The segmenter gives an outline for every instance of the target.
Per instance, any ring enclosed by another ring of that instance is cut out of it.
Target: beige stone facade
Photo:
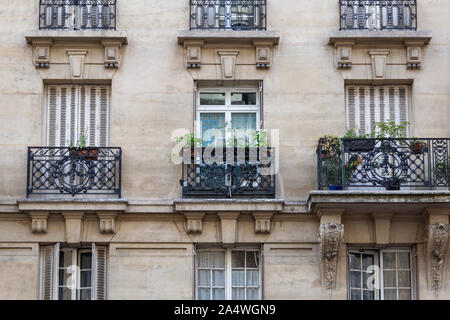
[[[408,102],[409,137],[450,138],[450,30],[449,26],[450,2],[434,0],[417,0],[417,30],[339,30],[339,0],[266,0],[267,28],[260,30],[190,30],[189,0],[117,1],[115,29],[104,30],[39,29],[39,0],[23,0],[0,3],[0,146],[0,299],[26,299],[61,298],[58,263],[49,267],[51,281],[45,277],[45,248],[59,244],[60,248],[72,248],[79,259],[83,248],[92,250],[97,278],[89,288],[92,298],[105,299],[199,299],[201,250],[225,252],[223,298],[233,297],[234,251],[257,252],[257,299],[352,299],[352,261],[359,253],[375,259],[385,282],[391,272],[397,280],[397,286],[375,289],[374,298],[450,299],[449,225],[450,207],[449,176],[441,187],[402,188],[398,191],[387,191],[383,188],[349,188],[345,190],[319,190],[316,148],[320,137],[327,133],[343,136],[348,126],[346,111],[346,85],[388,86],[405,85],[410,88]],[[279,129],[275,197],[184,197],[180,184],[182,165],[172,163],[173,132],[178,129],[195,130],[194,121],[198,119],[195,100],[201,88],[257,87],[261,129]],[[27,147],[49,146],[49,86],[68,85],[82,92],[84,86],[108,86],[109,93],[108,147],[121,147],[120,195],[27,193]],[[390,269],[379,262],[393,252],[398,265]],[[104,274],[99,273],[101,248],[106,248]],[[408,267],[399,267],[402,252],[408,252]],[[400,272],[407,272],[408,284],[399,285]],[[433,170],[429,161],[425,169],[431,176]],[[243,290],[251,298],[248,282]]]

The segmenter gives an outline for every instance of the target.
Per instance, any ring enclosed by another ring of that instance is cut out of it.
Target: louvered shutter
[[[59,255],[60,247],[58,243],[54,245],[47,245],[41,247],[40,267],[40,300],[58,300],[59,262]]]
[[[409,121],[409,86],[396,86],[392,85],[382,86],[366,86],[348,85],[346,88],[346,108],[347,128],[352,129],[360,130],[366,133],[372,133],[375,122],[382,122],[388,120],[394,120],[398,125],[405,121]],[[402,134],[406,137],[408,133],[406,130]]]
[[[107,246],[99,246],[94,243],[92,245],[92,275],[91,279],[92,283],[92,295],[91,293],[92,300],[106,300],[106,286],[107,264]]]

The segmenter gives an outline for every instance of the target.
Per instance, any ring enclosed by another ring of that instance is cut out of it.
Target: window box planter
[[[71,157],[75,157],[86,160],[98,160],[99,153],[99,149],[97,148],[83,148],[79,149],[75,148],[69,148],[69,154]]]
[[[413,154],[419,154],[428,152],[428,146],[422,143],[414,143],[410,145],[410,149]]]

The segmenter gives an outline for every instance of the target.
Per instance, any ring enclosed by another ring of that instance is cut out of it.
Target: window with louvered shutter
[[[92,260],[93,268],[92,266],[93,274],[91,278],[92,284],[92,300],[106,300],[106,284],[107,262],[107,246],[102,246],[96,245],[93,242],[92,247],[93,258]]]
[[[59,255],[59,243],[53,245],[47,245],[41,247],[40,265],[40,300],[58,300],[58,283]]]
[[[409,105],[410,87],[405,85],[370,86],[364,85],[346,85],[346,125],[348,129],[352,129],[360,130],[365,133],[372,133],[375,122],[383,122],[387,120],[393,120],[398,124],[404,121],[409,121]],[[407,137],[409,132],[405,129],[402,136]]]
[[[84,131],[89,146],[105,147],[109,145],[109,121],[110,86],[94,85],[49,85],[47,88],[47,142],[49,146],[66,147],[71,144],[75,145]]]

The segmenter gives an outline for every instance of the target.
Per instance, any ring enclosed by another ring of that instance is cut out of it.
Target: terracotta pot
[[[69,155],[73,157],[78,157],[85,160],[98,160],[99,153],[99,149],[97,148],[85,148],[79,149],[71,148],[73,149],[69,149]]]
[[[413,154],[421,154],[422,152],[426,152],[428,148],[422,144],[416,143],[417,144],[412,144],[410,145],[410,149]]]

